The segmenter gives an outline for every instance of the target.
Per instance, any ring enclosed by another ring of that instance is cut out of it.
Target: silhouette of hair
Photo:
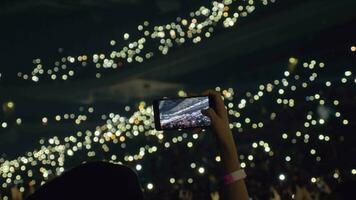
[[[32,195],[27,198],[27,200],[57,200],[61,199],[70,200],[93,199],[138,200],[143,200],[143,193],[137,177],[134,171],[127,167],[110,163],[100,162],[90,162],[92,163],[83,164],[68,171],[44,185]]]

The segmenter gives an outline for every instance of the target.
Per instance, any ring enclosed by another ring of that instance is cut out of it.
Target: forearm
[[[240,169],[240,164],[238,160],[238,156],[233,136],[229,126],[228,114],[223,101],[220,94],[215,91],[208,91],[204,94],[209,96],[213,102],[214,107],[204,110],[203,114],[209,117],[212,121],[212,127],[213,131],[217,137],[217,139],[221,156],[223,170],[225,175],[230,174]],[[248,200],[248,195],[244,180],[239,180],[232,183],[223,186],[225,200]]]
[[[240,169],[240,165],[236,148],[235,143],[229,143],[231,144],[227,144],[221,145],[220,152],[221,156],[222,166],[224,173],[228,174]]]
[[[233,138],[228,144],[225,144],[221,146],[220,150],[221,156],[222,166],[224,173],[225,174],[229,174],[240,169],[240,163],[238,159],[238,155],[234,141],[233,142]],[[224,195],[223,195],[225,200],[248,200],[248,194],[244,180],[242,179],[231,184],[227,185],[224,186],[223,190]]]

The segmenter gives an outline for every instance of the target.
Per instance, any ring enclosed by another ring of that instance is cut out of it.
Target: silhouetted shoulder
[[[143,195],[136,173],[128,167],[121,165],[103,162],[92,162],[83,164],[64,173],[60,176],[54,179],[43,186],[31,196],[27,200],[62,199],[103,199],[107,198],[114,199],[143,199]]]

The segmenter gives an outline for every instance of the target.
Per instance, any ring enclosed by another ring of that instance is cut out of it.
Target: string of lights
[[[51,63],[43,63],[42,59],[38,58],[33,60],[33,68],[31,72],[17,72],[18,78],[34,82],[39,82],[40,80],[55,81],[62,80],[62,81],[79,78],[82,70],[87,70],[88,66],[96,70],[95,77],[100,79],[104,73],[111,70],[119,70],[124,66],[131,63],[141,63],[159,54],[166,55],[173,48],[189,42],[195,44],[211,37],[214,33],[214,29],[220,27],[229,28],[235,26],[237,22],[240,18],[246,17],[251,13],[255,11],[256,7],[261,5],[265,6],[276,1],[274,0],[252,0],[246,1],[226,0],[220,1],[211,1],[210,7],[202,6],[185,18],[179,17],[173,22],[162,25],[156,25],[152,26],[149,21],[145,21],[141,24],[137,26],[138,33],[124,33],[122,38],[110,40],[110,45],[113,50],[109,52],[97,53],[90,55],[73,55],[63,56],[64,53],[62,48],[57,49],[62,58]],[[123,43],[126,45],[118,46]]]
[[[194,148],[206,133],[198,134],[180,132],[173,134],[155,130],[153,126],[153,112],[151,106],[142,100],[138,105],[137,110],[128,116],[111,113],[102,117],[106,122],[94,130],[79,131],[72,135],[62,138],[57,136],[47,139],[40,139],[38,148],[12,160],[0,158],[0,179],[2,183],[1,188],[5,191],[16,184],[21,192],[25,192],[29,185],[38,186],[43,184],[53,176],[59,175],[69,167],[71,161],[84,162],[88,160],[98,159],[131,166],[139,173],[146,170],[145,159],[150,159],[154,155],[162,153],[165,149],[180,148],[182,144],[188,149]],[[265,129],[265,124],[278,120],[279,110],[302,113],[298,106],[299,104],[315,105],[303,112],[304,120],[297,131],[281,131],[279,137],[282,142],[293,144],[304,144],[308,150],[310,157],[317,163],[327,159],[318,149],[317,141],[326,145],[336,139],[332,133],[328,133],[328,124],[335,123],[345,126],[349,126],[351,122],[344,115],[340,108],[343,100],[328,95],[327,91],[337,86],[344,88],[353,87],[356,82],[356,78],[351,70],[345,70],[338,80],[322,80],[323,73],[327,70],[326,64],[322,62],[318,63],[314,60],[298,65],[298,59],[290,57],[288,70],[284,72],[282,78],[258,86],[256,91],[237,95],[236,89],[231,88],[223,89],[219,87],[214,88],[223,95],[230,118],[230,127],[236,135],[252,134]],[[249,150],[240,154],[241,168],[255,168],[254,161],[257,154],[253,149],[261,149],[270,158],[277,156],[278,147],[270,141],[267,135],[261,138],[249,143]],[[186,170],[191,174],[186,180],[190,185],[200,177],[195,174],[205,176],[210,167],[202,162],[198,160],[186,164]],[[153,191],[156,184],[153,180],[152,174],[144,174],[143,180],[146,191]],[[331,175],[336,179],[340,179],[342,175],[341,171],[349,171],[349,175],[356,176],[356,168],[345,169],[334,168]],[[252,114],[257,109],[262,109],[263,104],[272,103],[271,110],[267,110],[258,117]],[[283,158],[287,163],[293,161],[295,154],[286,154]],[[214,153],[210,158],[212,163],[221,161],[220,156]],[[278,178],[281,182],[288,178],[286,173],[279,173]],[[167,177],[170,184],[176,184],[175,177]],[[312,183],[317,182],[318,176],[316,175],[309,178]],[[297,92],[304,94],[302,99],[294,97]],[[179,91],[178,96],[186,96],[186,91]],[[65,118],[76,118],[68,113]],[[125,111],[131,111],[130,106],[126,106]],[[62,116],[58,115],[54,118],[59,121]],[[89,112],[93,112],[95,108],[89,108]],[[313,130],[317,125],[319,132]]]

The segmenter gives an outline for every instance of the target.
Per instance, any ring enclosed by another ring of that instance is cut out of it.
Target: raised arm
[[[228,118],[227,111],[223,102],[221,95],[217,92],[209,90],[203,94],[205,95],[209,95],[213,103],[214,107],[202,112],[206,115],[211,119],[213,132],[216,134],[220,150],[222,165],[224,173],[228,175],[239,170],[240,170],[240,164],[238,159],[238,155],[235,142],[231,131],[229,127],[229,122]],[[229,200],[249,200],[248,194],[244,180],[240,178],[240,180],[224,185],[224,199]]]

